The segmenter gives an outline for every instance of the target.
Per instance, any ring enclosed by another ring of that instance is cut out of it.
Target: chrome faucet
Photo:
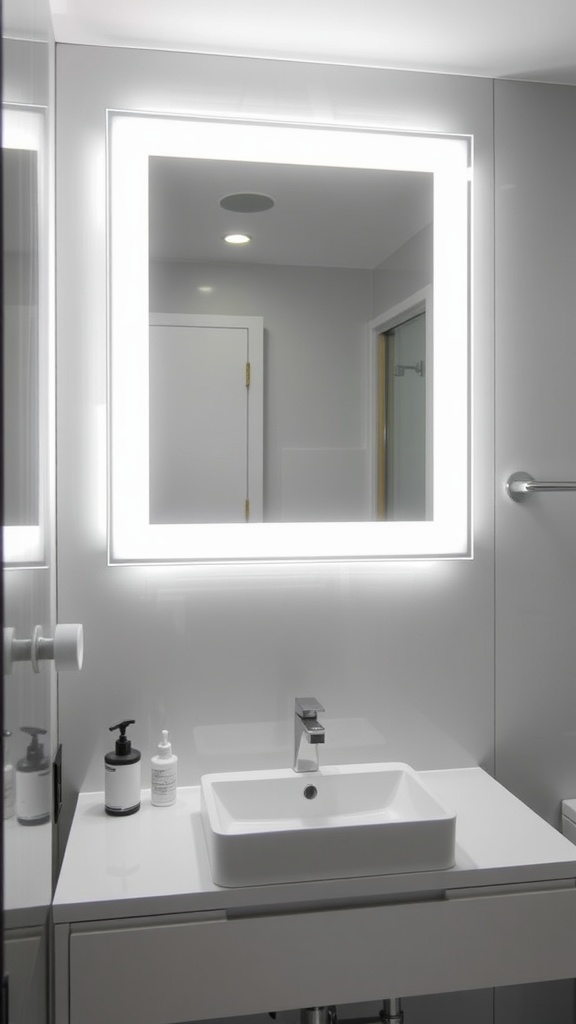
[[[299,697],[295,701],[294,765],[293,770],[298,773],[317,771],[319,767],[318,750],[317,745],[325,743],[325,730],[317,718],[317,713],[325,710],[315,698],[307,698]],[[312,744],[312,750],[307,749],[303,751],[304,743]]]

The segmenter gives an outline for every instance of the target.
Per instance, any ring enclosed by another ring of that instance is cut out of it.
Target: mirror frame
[[[161,115],[126,111],[108,111],[107,136],[108,176],[109,338],[108,385],[108,564],[136,563],[281,561],[288,560],[352,560],[471,557],[469,450],[470,446],[469,393],[469,238],[472,137],[437,135],[394,130]],[[248,161],[427,172],[434,174],[433,369],[433,519],[419,522],[183,524],[153,524],[149,522],[148,346],[149,324],[149,265],[148,164],[150,156],[237,160],[240,153]]]

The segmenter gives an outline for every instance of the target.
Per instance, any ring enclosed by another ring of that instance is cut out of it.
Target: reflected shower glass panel
[[[380,515],[384,520],[413,521],[426,519],[426,322],[426,315],[422,312],[382,335],[380,358],[383,364],[380,371],[381,391],[380,397],[382,426],[379,459],[380,489]]]

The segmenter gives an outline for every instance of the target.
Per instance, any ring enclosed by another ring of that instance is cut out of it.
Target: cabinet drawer
[[[140,1024],[164,1024],[333,1003],[340,1004],[447,991],[508,985],[573,976],[576,971],[576,888],[540,892],[520,892],[364,908],[227,917],[222,914],[122,921],[101,927],[73,925],[69,936],[70,1024],[126,1024],[126,1020],[138,1020]]]

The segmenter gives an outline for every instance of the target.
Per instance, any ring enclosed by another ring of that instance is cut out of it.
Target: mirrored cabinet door
[[[2,123],[3,212],[3,396],[4,418],[3,475],[4,497],[3,538],[4,665],[3,694],[4,964],[5,980],[4,1003],[10,1024],[45,1024],[49,1019],[49,915],[54,873],[53,763],[58,745],[56,722],[56,677],[53,662],[34,658],[34,635],[50,636],[55,622],[54,524],[53,263],[53,47],[48,0],[11,0],[3,4],[3,100]]]

